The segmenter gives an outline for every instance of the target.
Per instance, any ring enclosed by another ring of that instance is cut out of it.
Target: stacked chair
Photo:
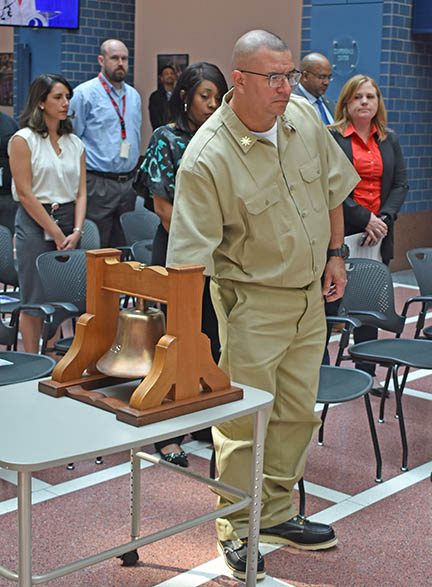
[[[402,471],[408,470],[408,444],[404,419],[402,398],[409,370],[413,368],[422,369],[432,369],[432,341],[416,338],[422,326],[420,313],[414,338],[402,338],[408,311],[412,304],[421,304],[424,315],[428,305],[432,304],[432,297],[423,295],[410,298],[405,304],[402,313],[398,314],[395,309],[393,284],[390,272],[387,266],[380,262],[367,259],[348,259],[347,264],[348,283],[342,304],[342,311],[364,324],[377,327],[395,334],[395,338],[388,338],[358,343],[348,349],[349,355],[355,363],[367,362],[382,366],[387,370],[385,384],[380,405],[379,423],[384,421],[384,408],[390,381],[392,381],[396,402],[396,414],[399,424],[402,447]],[[400,368],[404,371],[400,383],[398,378]]]

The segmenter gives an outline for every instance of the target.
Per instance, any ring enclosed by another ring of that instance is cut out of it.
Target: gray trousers
[[[127,181],[122,183],[115,180],[102,177],[93,174],[87,170],[87,217],[95,222],[99,229],[101,241],[101,247],[109,247],[124,246],[126,243],[124,234],[120,224],[120,216],[125,212],[134,210],[136,198],[136,193],[132,187],[133,178]]]

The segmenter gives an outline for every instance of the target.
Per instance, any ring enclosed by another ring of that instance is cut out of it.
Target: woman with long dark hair
[[[152,200],[154,210],[161,220],[153,243],[152,264],[165,266],[169,230],[173,205],[175,186],[175,177],[185,150],[193,135],[221,104],[222,98],[228,89],[224,76],[217,66],[206,62],[200,62],[189,65],[180,75],[169,102],[171,122],[155,130],[148,146],[142,166],[142,180]],[[208,278],[205,283],[203,298],[202,329],[210,338],[213,357],[217,361],[219,357],[219,342],[216,318],[209,293]],[[189,465],[187,456],[181,447],[183,436],[154,444],[156,449],[166,461],[185,467]],[[209,430],[195,435],[196,438],[210,438]]]
[[[40,303],[44,301],[43,288],[36,269],[36,258],[42,253],[53,250],[67,250],[76,248],[81,236],[86,210],[86,189],[84,144],[73,133],[72,125],[68,115],[69,102],[72,95],[72,88],[65,78],[56,74],[42,74],[31,83],[25,109],[20,119],[21,129],[12,136],[9,144],[10,166],[13,179],[12,192],[14,199],[19,202],[16,218],[16,249],[20,290],[23,303]],[[21,314],[20,324],[25,352],[38,352],[42,318],[29,312]]]

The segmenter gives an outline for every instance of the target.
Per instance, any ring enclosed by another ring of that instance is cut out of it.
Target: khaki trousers
[[[314,413],[319,377],[319,370],[325,345],[326,327],[320,280],[303,289],[273,288],[224,280],[211,283],[212,300],[218,317],[222,350],[220,365],[236,383],[249,385],[270,392],[274,397],[273,407],[267,413],[264,454],[263,497],[261,516],[261,528],[268,528],[286,521],[297,514],[291,496],[293,487],[303,474],[308,446],[321,421]],[[252,462],[253,436],[253,417],[243,417],[213,428],[213,434],[219,480],[249,491]],[[228,540],[248,537],[248,509],[235,513],[225,519],[219,518],[216,523],[218,540]],[[219,492],[219,507],[234,502],[233,497]]]

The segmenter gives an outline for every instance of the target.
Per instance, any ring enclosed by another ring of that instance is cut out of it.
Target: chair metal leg
[[[213,447],[209,467],[209,474],[210,478],[215,479],[216,479],[216,459],[215,450]]]
[[[383,423],[384,421],[385,402],[390,381],[391,373],[391,367],[389,367],[386,374],[386,378],[382,395],[380,402],[378,423]]]
[[[406,383],[407,379],[410,369],[410,367],[406,367],[404,370],[404,372],[401,384],[400,383],[401,394],[405,388]]]
[[[324,404],[321,414],[321,424],[318,435],[318,445],[321,446],[323,445],[324,433],[324,426],[326,417],[328,412],[329,406],[328,404]]]
[[[364,398],[366,409],[372,440],[376,461],[376,476],[375,480],[377,483],[382,482],[382,461],[380,449],[375,425],[374,418],[370,401],[369,395],[368,393],[364,395]]]
[[[395,391],[396,403],[397,408],[397,412],[399,423],[402,447],[402,462],[401,471],[408,471],[408,446],[405,426],[404,421],[402,402],[402,398],[403,388],[399,385],[398,380],[398,365],[393,365],[392,369],[393,383]]]
[[[304,485],[304,481],[303,477],[298,481],[299,499],[299,515],[303,517],[305,517],[306,502],[306,494]]]

